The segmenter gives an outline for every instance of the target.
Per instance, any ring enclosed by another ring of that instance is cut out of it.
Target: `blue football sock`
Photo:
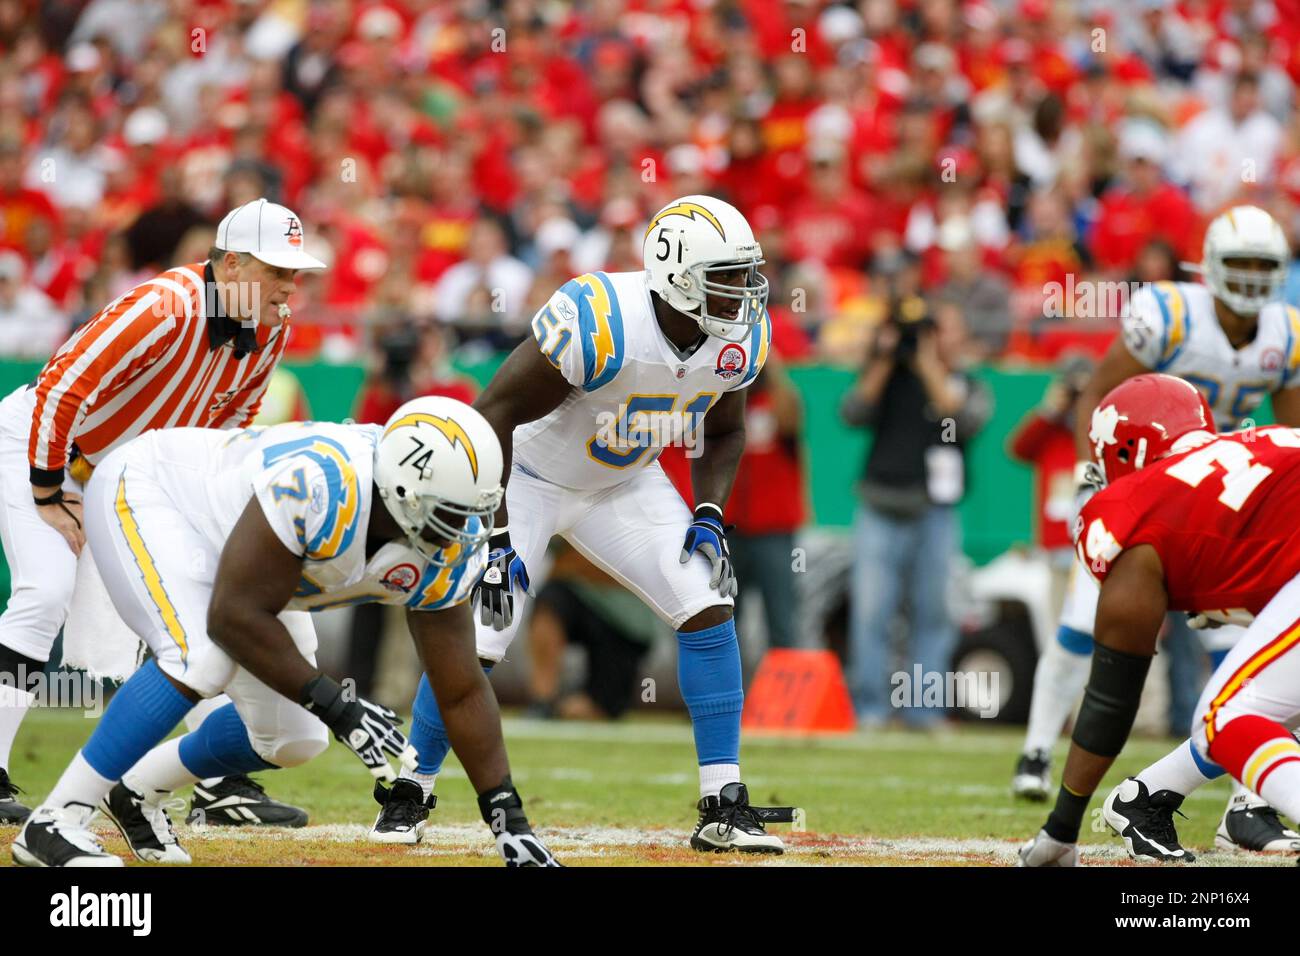
[[[416,748],[418,756],[417,773],[428,775],[439,773],[450,747],[450,742],[433,692],[426,673],[421,675],[412,712],[412,727],[408,742]],[[484,674],[490,674],[493,665],[484,665]]]
[[[1058,628],[1056,637],[1059,644],[1069,652],[1078,655],[1091,655],[1093,648],[1093,638],[1091,634],[1071,628],[1061,623]]]
[[[200,780],[277,768],[261,758],[254,749],[245,724],[232,703],[215,710],[206,717],[198,729],[181,738],[178,753],[181,763]]]
[[[84,759],[96,773],[109,780],[118,780],[145,754],[164,739],[194,705],[162,673],[155,660],[150,660],[117,690],[82,752]]]
[[[729,620],[712,628],[693,632],[677,632],[679,647],[678,671],[679,689],[691,715],[699,765],[738,764],[743,688],[741,661],[734,621]]]

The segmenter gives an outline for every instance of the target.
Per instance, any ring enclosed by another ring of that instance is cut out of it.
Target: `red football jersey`
[[[1097,581],[1103,582],[1120,552],[1138,545],[1151,544],[1161,559],[1171,609],[1196,612],[1245,610],[1256,615],[1283,585],[1300,573],[1300,429],[1272,427],[1223,435],[1195,449],[1172,456],[1122,478],[1096,494],[1085,506],[1076,527],[1076,552]]]

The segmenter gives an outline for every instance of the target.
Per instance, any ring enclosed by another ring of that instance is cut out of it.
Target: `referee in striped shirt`
[[[302,222],[291,210],[262,198],[233,209],[220,223],[209,260],[170,269],[142,283],[104,307],[55,353],[32,385],[19,388],[0,402],[0,539],[12,582],[8,604],[0,619],[0,823],[19,823],[28,815],[7,772],[14,738],[31,702],[30,676],[42,672],[71,604],[78,558],[85,544],[80,493],[96,462],[118,445],[150,429],[169,427],[241,428],[252,422],[289,335],[289,301],[299,271],[326,267],[305,252]],[[209,823],[267,823],[302,826],[307,822],[304,811],[272,801],[247,778],[225,778],[196,786],[195,806]],[[191,712],[192,729],[225,699],[218,698]]]

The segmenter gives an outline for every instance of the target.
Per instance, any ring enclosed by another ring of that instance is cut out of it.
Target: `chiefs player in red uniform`
[[[1152,373],[1130,379],[1108,394],[1093,413],[1090,440],[1106,486],[1085,507],[1076,526],[1076,551],[1101,585],[1092,668],[1055,808],[1040,833],[1019,852],[1022,866],[1077,865],[1077,835],[1090,798],[1128,738],[1164,614],[1179,609],[1220,621],[1253,619],[1245,634],[1214,674],[1199,703],[1192,739],[1198,751],[1289,816],[1300,816],[1300,745],[1286,727],[1300,717],[1300,468],[1300,430],[1272,427],[1215,436],[1212,413],[1199,392],[1182,379]]]

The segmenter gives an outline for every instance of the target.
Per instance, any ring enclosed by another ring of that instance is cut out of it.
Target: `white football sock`
[[[123,778],[124,785],[151,800],[156,800],[162,795],[169,794],[182,787],[195,782],[199,779],[185,767],[179,756],[179,748],[183,737],[175,737],[157,746],[143,757]]]
[[[416,782],[422,789],[425,800],[433,793],[438,773],[424,774],[408,769],[404,765],[399,775],[399,779],[404,779]]]
[[[1226,809],[1233,810],[1240,808],[1254,808],[1268,805],[1266,800],[1251,791],[1239,781],[1232,779],[1232,792]]]
[[[62,807],[74,803],[93,808],[109,793],[115,782],[99,775],[88,763],[79,750],[42,805],[48,807]]]
[[[1140,772],[1137,777],[1147,788],[1148,792],[1153,794],[1161,790],[1167,790],[1185,796],[1210,780],[1203,773],[1193,756],[1190,741],[1185,741],[1164,757]]]
[[[0,684],[0,769],[9,769],[12,746],[22,721],[35,698],[33,694],[10,684]]]
[[[1091,654],[1075,654],[1067,650],[1053,637],[1049,642],[1036,667],[1029,718],[1023,752],[1028,753],[1039,750],[1051,752],[1060,736],[1065,723],[1079,701],[1086,686],[1090,671]]]
[[[741,778],[738,764],[711,764],[699,766],[700,792],[702,797],[718,796],[721,788],[728,783],[739,782]]]
[[[1267,803],[1292,820],[1300,820],[1300,762],[1290,761],[1275,766],[1265,779],[1259,794]]]

